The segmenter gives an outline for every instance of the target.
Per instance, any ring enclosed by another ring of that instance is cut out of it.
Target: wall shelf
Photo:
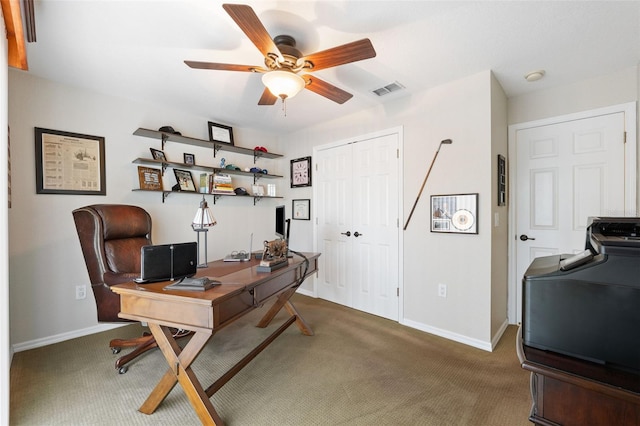
[[[161,141],[163,151],[167,142],[172,142],[211,149],[214,151],[214,156],[219,151],[224,151],[253,156],[254,165],[259,158],[274,159],[283,157],[283,155],[240,147],[228,144],[214,142],[158,131],[143,128],[139,128],[132,134]],[[262,173],[222,168],[211,166],[189,164],[141,157],[133,160],[132,164],[161,167],[162,177],[167,168],[206,172],[212,174],[223,174],[252,177],[254,186],[261,179],[282,179],[284,176]],[[195,191],[186,191],[139,189],[135,189],[132,191],[158,192],[162,193],[162,203],[172,193],[182,193],[204,195],[212,195],[214,204],[221,197],[231,197],[252,198],[254,206],[263,198],[283,198],[276,196],[254,195],[244,195],[212,193],[203,193]]]

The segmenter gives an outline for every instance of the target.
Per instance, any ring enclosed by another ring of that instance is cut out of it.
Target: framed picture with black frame
[[[292,219],[297,220],[310,220],[310,199],[293,199],[292,202]]]
[[[452,233],[478,234],[478,223],[477,219],[478,201],[478,193],[470,194],[431,195],[431,232]]]
[[[290,180],[292,188],[297,187],[304,187],[311,186],[311,179],[312,175],[311,164],[311,157],[309,156],[291,160],[290,165],[290,174],[291,172]]]
[[[223,143],[231,145],[234,145],[233,135],[233,131],[232,127],[221,124],[215,123],[210,121],[208,122],[209,136],[209,140],[212,142]]]
[[[41,128],[35,127],[36,194],[102,195],[106,195],[105,148],[105,137],[103,137]]]
[[[196,187],[191,172],[187,170],[174,169],[173,168],[177,183],[175,188],[174,186],[174,190],[183,191],[196,192]]]

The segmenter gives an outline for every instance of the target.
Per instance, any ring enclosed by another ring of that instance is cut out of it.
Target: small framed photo
[[[234,145],[232,127],[208,121],[209,137],[210,142],[226,143],[224,144]]]
[[[154,160],[167,161],[165,154],[163,151],[152,148],[150,148],[151,153],[152,157]]]
[[[252,184],[252,191],[254,196],[264,196],[264,187],[261,185],[254,184],[253,186]]]
[[[292,188],[297,187],[302,187],[311,186],[311,157],[304,157],[292,160],[291,161],[291,175],[290,179]]]
[[[299,220],[310,220],[310,199],[293,199],[292,202],[292,207],[293,215],[292,219]]]
[[[431,196],[431,232],[457,233],[478,234],[477,222],[478,194],[435,195]]]
[[[191,165],[195,165],[195,154],[185,153],[183,155],[185,165],[186,164]]]
[[[196,192],[196,187],[192,175],[190,171],[177,169],[173,169],[177,182],[179,191],[185,191]]]

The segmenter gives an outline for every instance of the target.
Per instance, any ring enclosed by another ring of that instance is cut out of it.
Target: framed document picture
[[[310,199],[293,199],[292,202],[293,219],[298,220],[310,220]]]
[[[162,191],[163,189],[161,174],[161,170],[159,169],[138,166],[138,170],[140,189],[145,190],[149,190]]]
[[[459,233],[478,234],[477,221],[478,193],[474,194],[467,194],[445,195],[431,196],[431,232]]]
[[[311,186],[311,157],[305,157],[291,160],[291,187],[302,187]]]
[[[179,191],[185,191],[196,192],[196,187],[192,175],[190,171],[177,169],[173,169],[176,178]]]
[[[209,135],[209,140],[213,142],[223,143],[231,145],[234,145],[232,127],[208,121]]]
[[[36,180],[36,193],[41,194],[105,195],[106,195],[105,157],[105,138],[101,137],[40,128],[35,127]]]

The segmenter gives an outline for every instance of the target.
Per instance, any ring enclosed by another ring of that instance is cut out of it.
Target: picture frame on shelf
[[[212,142],[223,143],[228,144],[234,146],[233,131],[232,127],[217,123],[209,121],[208,123],[209,135],[209,140]]]
[[[292,213],[293,211],[292,219],[297,220],[310,220],[310,199],[293,199],[292,202]]]
[[[186,170],[177,169],[173,168],[177,183],[177,190],[180,191],[196,192],[196,188],[191,171]]]
[[[150,148],[150,151],[153,159],[156,160],[163,161],[167,161],[167,159],[165,153],[161,150]]]
[[[291,188],[298,187],[306,187],[311,186],[311,157],[309,156],[291,160],[290,165],[290,178]]]
[[[95,136],[41,128],[35,127],[36,193],[41,194],[102,195],[106,195],[105,148],[105,137]]]
[[[478,204],[478,193],[471,193],[471,194],[431,195],[431,232],[453,233],[478,234],[478,222],[477,218]]]
[[[186,164],[191,165],[195,165],[195,154],[185,153],[183,155],[183,162]]]
[[[497,175],[498,195],[497,206],[506,206],[506,160],[504,156],[499,154],[497,160]]]
[[[138,166],[138,173],[140,189],[142,190],[157,191],[163,191],[163,184],[161,174],[161,170],[153,168]]]

